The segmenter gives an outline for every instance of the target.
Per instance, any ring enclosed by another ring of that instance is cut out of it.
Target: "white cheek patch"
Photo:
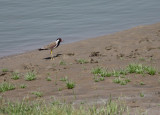
[[[56,48],[58,44],[59,41],[57,39],[56,44],[57,45],[53,48]]]

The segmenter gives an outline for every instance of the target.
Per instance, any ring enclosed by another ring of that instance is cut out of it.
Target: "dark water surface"
[[[20,53],[38,48],[54,40],[59,37],[63,38],[65,42],[63,43],[68,43],[99,36],[119,31],[140,25],[149,24],[160,22],[160,0],[98,0],[64,0],[0,0],[0,57],[18,53]]]

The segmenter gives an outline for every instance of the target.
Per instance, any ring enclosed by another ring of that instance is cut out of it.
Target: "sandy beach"
[[[60,100],[65,100],[72,103],[77,104],[81,103],[82,101],[88,103],[101,103],[105,100],[107,100],[110,96],[114,99],[121,97],[122,100],[126,101],[126,105],[130,108],[132,113],[136,110],[141,111],[146,111],[154,115],[158,115],[160,111],[160,44],[160,23],[150,25],[138,26],[127,30],[108,35],[90,39],[68,44],[63,44],[53,51],[54,60],[50,60],[50,51],[41,51],[35,50],[20,54],[8,56],[0,58],[0,70],[7,69],[7,71],[0,71],[0,83],[6,81],[15,84],[16,88],[12,90],[4,92],[0,92],[1,96],[7,99],[14,100],[21,100],[25,97],[28,97],[30,101],[36,99],[36,96],[30,92],[37,91],[43,92],[43,96],[42,98],[48,101],[53,97]],[[95,76],[92,72],[93,68],[99,67],[104,68],[109,71],[119,70],[125,68],[131,63],[136,63],[154,67],[156,70],[156,75],[142,74],[138,74],[134,73],[125,75],[126,79],[127,77],[131,81],[124,85],[122,85],[112,82],[115,78],[114,76],[108,77],[104,77],[104,81],[95,82]],[[75,89],[67,89],[65,82],[61,81],[65,77],[70,80],[75,82]],[[37,77],[34,81],[29,81],[25,80],[26,73],[31,71],[35,72]],[[11,78],[13,72],[18,72],[20,76],[20,79],[15,80]],[[20,85],[24,84],[28,87],[21,89]],[[46,80],[48,77],[52,81]],[[143,92],[144,96],[140,96]]]

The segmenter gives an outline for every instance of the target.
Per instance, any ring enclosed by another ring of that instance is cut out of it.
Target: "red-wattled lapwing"
[[[60,38],[58,38],[55,42],[51,42],[51,43],[39,49],[39,51],[44,50],[51,50],[50,52],[51,56],[51,60],[53,60],[53,55],[52,50],[56,48],[58,47],[63,40]]]

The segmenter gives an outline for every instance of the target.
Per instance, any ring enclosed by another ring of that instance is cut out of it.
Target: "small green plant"
[[[19,79],[20,77],[19,73],[15,72],[13,72],[11,78],[15,80]]]
[[[109,77],[113,74],[112,73],[105,71],[107,70],[102,69],[100,75],[102,77]]]
[[[46,79],[47,81],[51,81],[53,80],[49,77],[47,77]]]
[[[145,66],[141,64],[131,64],[127,67],[127,71],[130,73],[144,74],[147,73],[150,75],[155,75],[156,73],[156,69],[152,67],[148,66]]]
[[[119,77],[120,76],[120,72],[118,71],[113,70],[113,73],[112,73],[114,77]]]
[[[21,84],[20,87],[21,88],[23,89],[27,87],[26,84]]]
[[[92,73],[96,75],[98,75],[102,77],[111,77],[112,73],[107,71],[107,70],[104,69],[100,67],[96,67],[98,68],[93,68],[91,72]]]
[[[119,72],[119,74],[123,75],[127,75],[128,73],[126,69],[121,69]]]
[[[58,88],[58,91],[62,91],[62,88]]]
[[[101,81],[104,81],[104,77],[99,77],[100,82]]]
[[[138,59],[141,61],[145,61],[145,58],[142,57]]]
[[[48,73],[47,72],[47,76],[50,76],[52,74]]]
[[[65,65],[67,64],[63,61],[60,61],[59,65]]]
[[[25,80],[27,81],[31,81],[36,79],[36,74],[33,72],[28,72],[25,76]]]
[[[0,92],[4,92],[10,90],[14,90],[15,89],[15,85],[12,84],[7,82],[4,82],[0,84]]]
[[[144,97],[144,93],[141,92],[140,95],[140,97]]]
[[[119,83],[118,84],[122,81],[121,80],[120,78],[116,78],[112,81],[115,83]]]
[[[8,72],[8,69],[7,68],[3,68],[2,71],[3,72]]]
[[[123,79],[122,79],[120,77],[118,78],[113,79],[113,82],[121,85],[126,85],[129,81],[130,83],[130,79],[127,78]]]
[[[96,82],[103,81],[105,80],[104,77],[95,75],[94,78],[95,83]]]
[[[72,81],[68,81],[67,80],[66,85],[68,89],[73,89],[75,87],[75,83]]]
[[[75,61],[79,64],[84,64],[88,63],[88,61],[84,59],[79,59]]]
[[[99,82],[101,80],[96,76],[94,76],[94,80],[95,82]]]
[[[127,66],[127,70],[130,74],[131,73],[143,74],[145,71],[145,67],[141,64],[136,64],[132,63],[134,64],[130,64]]]
[[[42,97],[43,95],[43,93],[38,91],[35,91],[31,93],[37,96],[35,97]]]
[[[111,72],[107,72],[106,77],[111,77],[112,75],[112,73]]]
[[[127,83],[132,81],[128,78],[125,78],[125,80]]]
[[[156,69],[152,67],[147,67],[146,70],[147,71],[149,75],[155,75],[156,73]]]
[[[145,85],[144,82],[140,82],[140,85]]]
[[[101,74],[103,70],[101,67],[96,67],[98,68],[93,68],[91,72],[91,73],[96,74]]]
[[[60,77],[60,81],[67,81],[68,79],[68,77],[66,76],[61,78]]]
[[[120,83],[120,85],[126,85],[128,83],[124,80],[123,79]]]

